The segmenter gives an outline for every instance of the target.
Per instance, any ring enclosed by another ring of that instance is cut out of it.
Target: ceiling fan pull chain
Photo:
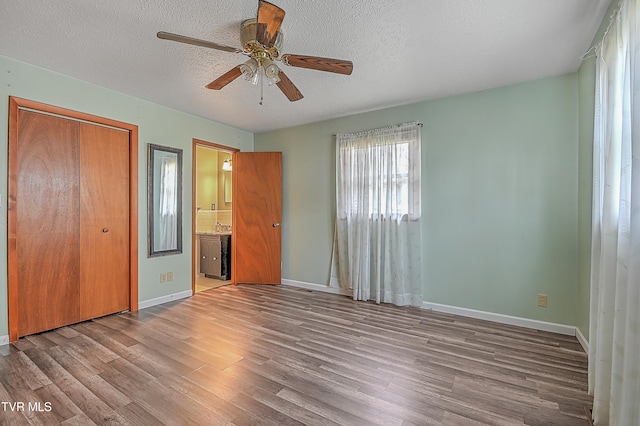
[[[263,90],[264,82],[263,73],[261,72],[262,68],[263,67],[259,67],[257,72],[259,72],[260,86],[260,96],[261,94],[259,105],[263,106]]]

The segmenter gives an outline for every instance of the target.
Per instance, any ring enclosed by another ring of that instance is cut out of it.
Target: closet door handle
[[[109,229],[107,228],[103,228],[102,231],[104,233],[108,233],[109,231]]]
[[[273,227],[279,227],[280,225],[280,223],[275,223],[274,222]]]

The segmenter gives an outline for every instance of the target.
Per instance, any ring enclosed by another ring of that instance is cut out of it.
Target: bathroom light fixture
[[[223,171],[232,171],[232,162],[231,158],[227,158],[223,163],[222,168]]]

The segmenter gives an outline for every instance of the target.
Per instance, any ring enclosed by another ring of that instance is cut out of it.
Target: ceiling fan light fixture
[[[276,84],[281,81],[281,80],[277,74],[275,77],[267,77],[267,81],[269,86]]]
[[[242,48],[235,48],[208,41],[161,31],[156,34],[158,38],[244,55],[249,58],[245,63],[237,65],[205,86],[207,89],[220,90],[241,76],[254,85],[260,86],[260,105],[262,105],[264,80],[270,85],[276,84],[289,101],[293,102],[302,99],[303,95],[295,85],[288,77],[274,62],[279,60],[286,65],[294,67],[348,75],[352,74],[353,66],[352,61],[331,58],[293,54],[280,54],[284,39],[284,33],[281,26],[286,13],[283,9],[265,0],[258,0],[257,17],[241,21],[240,38]]]
[[[256,78],[258,73],[259,64],[257,60],[253,58],[251,58],[244,63],[240,65],[240,70],[246,81],[250,81],[254,84],[258,84]],[[256,82],[254,83],[253,80],[256,80]]]
[[[270,86],[279,82],[280,80],[279,76],[280,70],[278,66],[270,59],[264,59],[261,64],[264,70],[265,77],[267,78],[268,83]]]

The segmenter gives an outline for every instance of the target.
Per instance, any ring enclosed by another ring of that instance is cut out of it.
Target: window
[[[420,216],[420,142],[415,131],[386,128],[360,134],[339,135],[338,150],[338,169],[337,174],[339,198],[338,208],[340,218],[351,216],[366,216],[372,219],[392,218],[397,220],[410,218],[415,219]]]
[[[336,182],[337,212],[331,283],[345,289],[352,289],[354,300],[370,300],[401,305],[422,306],[422,288],[421,271],[422,265],[420,184],[421,180],[420,127],[415,122],[356,134],[337,134]]]

